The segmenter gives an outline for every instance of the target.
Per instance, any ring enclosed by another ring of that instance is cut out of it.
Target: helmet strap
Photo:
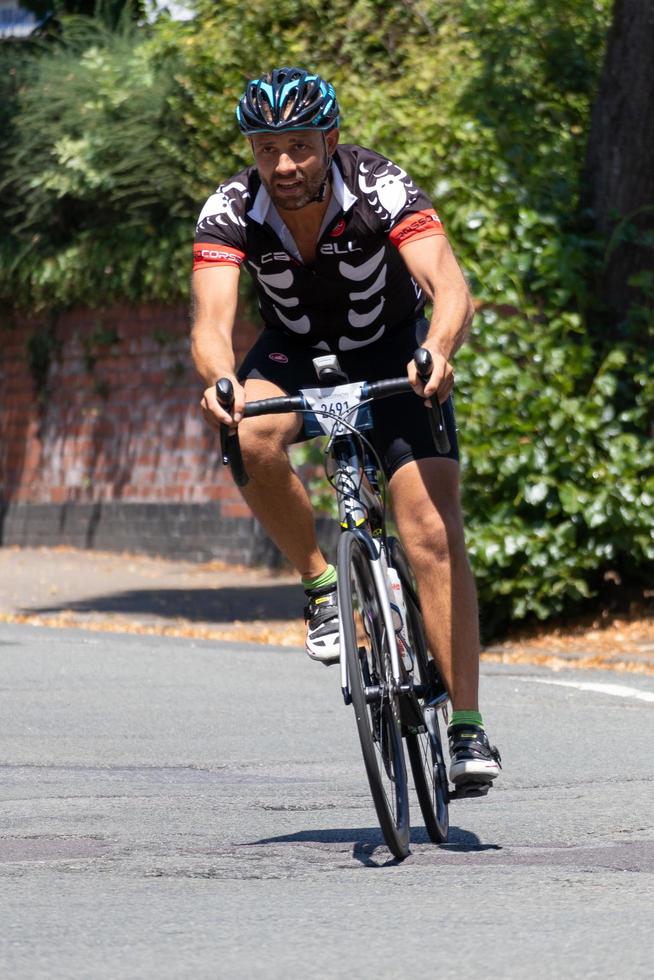
[[[330,173],[332,165],[332,158],[329,154],[327,146],[327,142],[324,130],[322,133],[325,153],[327,160],[327,165],[323,180],[317,193],[310,203],[322,203],[325,197],[329,180]]]

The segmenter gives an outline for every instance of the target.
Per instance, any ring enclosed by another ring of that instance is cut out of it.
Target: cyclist
[[[454,381],[452,358],[466,336],[473,313],[469,291],[430,200],[397,164],[359,145],[339,145],[339,108],[332,84],[304,69],[284,67],[249,82],[235,112],[240,129],[249,141],[255,162],[219,186],[200,212],[194,246],[192,353],[206,387],[201,404],[205,420],[216,430],[223,423],[238,427],[243,457],[251,481],[241,492],[257,519],[300,574],[306,593],[306,648],[310,658],[329,664],[338,660],[338,617],[335,571],[318,548],[311,502],[288,460],[288,446],[299,438],[303,421],[294,414],[241,420],[244,401],[295,393],[315,383],[312,357],[333,352],[351,381],[390,378],[405,370],[417,395],[439,397],[452,448],[445,458],[436,452],[422,398],[410,393],[375,404],[373,439],[389,481],[399,533],[418,581],[429,643],[451,697],[453,710],[449,731],[452,783],[491,782],[500,772],[499,752],[489,745],[478,706],[479,644],[476,592],[466,552],[459,498],[459,465],[451,393]],[[241,264],[253,278],[265,329],[236,373],[232,341]],[[434,370],[426,386],[419,380],[412,355],[419,344],[430,349]],[[231,417],[217,402],[214,382],[223,376],[233,380],[235,396]],[[434,303],[430,325],[422,315],[427,298]]]

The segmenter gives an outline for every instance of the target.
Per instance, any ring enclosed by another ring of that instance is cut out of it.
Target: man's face
[[[254,135],[251,139],[255,162],[258,172],[276,207],[283,210],[298,210],[312,201],[318,193],[324,177],[327,160],[325,149],[325,138],[329,155],[333,153],[338,141],[338,131],[333,130],[323,136],[322,132],[313,129],[287,133]]]

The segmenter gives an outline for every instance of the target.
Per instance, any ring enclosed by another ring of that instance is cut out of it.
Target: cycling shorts
[[[366,434],[379,456],[387,479],[408,461],[439,457],[459,460],[454,410],[451,397],[442,405],[443,415],[451,446],[450,453],[441,454],[435,449],[426,406],[422,399],[412,392],[377,400],[371,404],[374,428]],[[294,338],[272,329],[265,329],[244,360],[238,372],[239,381],[256,378],[271,382],[290,395],[296,395],[301,388],[317,387],[318,383],[312,359],[328,352],[303,345]],[[404,376],[416,350],[426,335],[427,321],[420,317],[386,339],[356,350],[337,353],[339,364],[351,382],[371,381]],[[296,441],[303,441],[307,438],[302,430]]]

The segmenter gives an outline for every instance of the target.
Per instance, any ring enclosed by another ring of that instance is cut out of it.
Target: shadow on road
[[[344,828],[314,829],[258,840],[245,846],[255,846],[287,843],[324,844],[352,844],[352,857],[366,867],[377,868],[388,867],[401,862],[393,858],[378,861],[373,858],[378,848],[388,853],[379,827],[367,828]],[[481,842],[475,834],[455,826],[450,826],[449,840],[447,844],[433,845],[450,852],[479,852],[489,850],[503,850],[500,845]],[[411,830],[411,844],[432,844],[424,828],[418,827]]]
[[[220,622],[267,620],[283,620],[300,618],[306,600],[301,585],[287,584],[262,586],[222,587],[214,589],[204,588],[174,589],[140,589],[101,595],[76,601],[21,609],[25,613],[50,615],[69,610],[81,613],[115,613],[160,616],[168,618],[183,618],[191,621]]]

